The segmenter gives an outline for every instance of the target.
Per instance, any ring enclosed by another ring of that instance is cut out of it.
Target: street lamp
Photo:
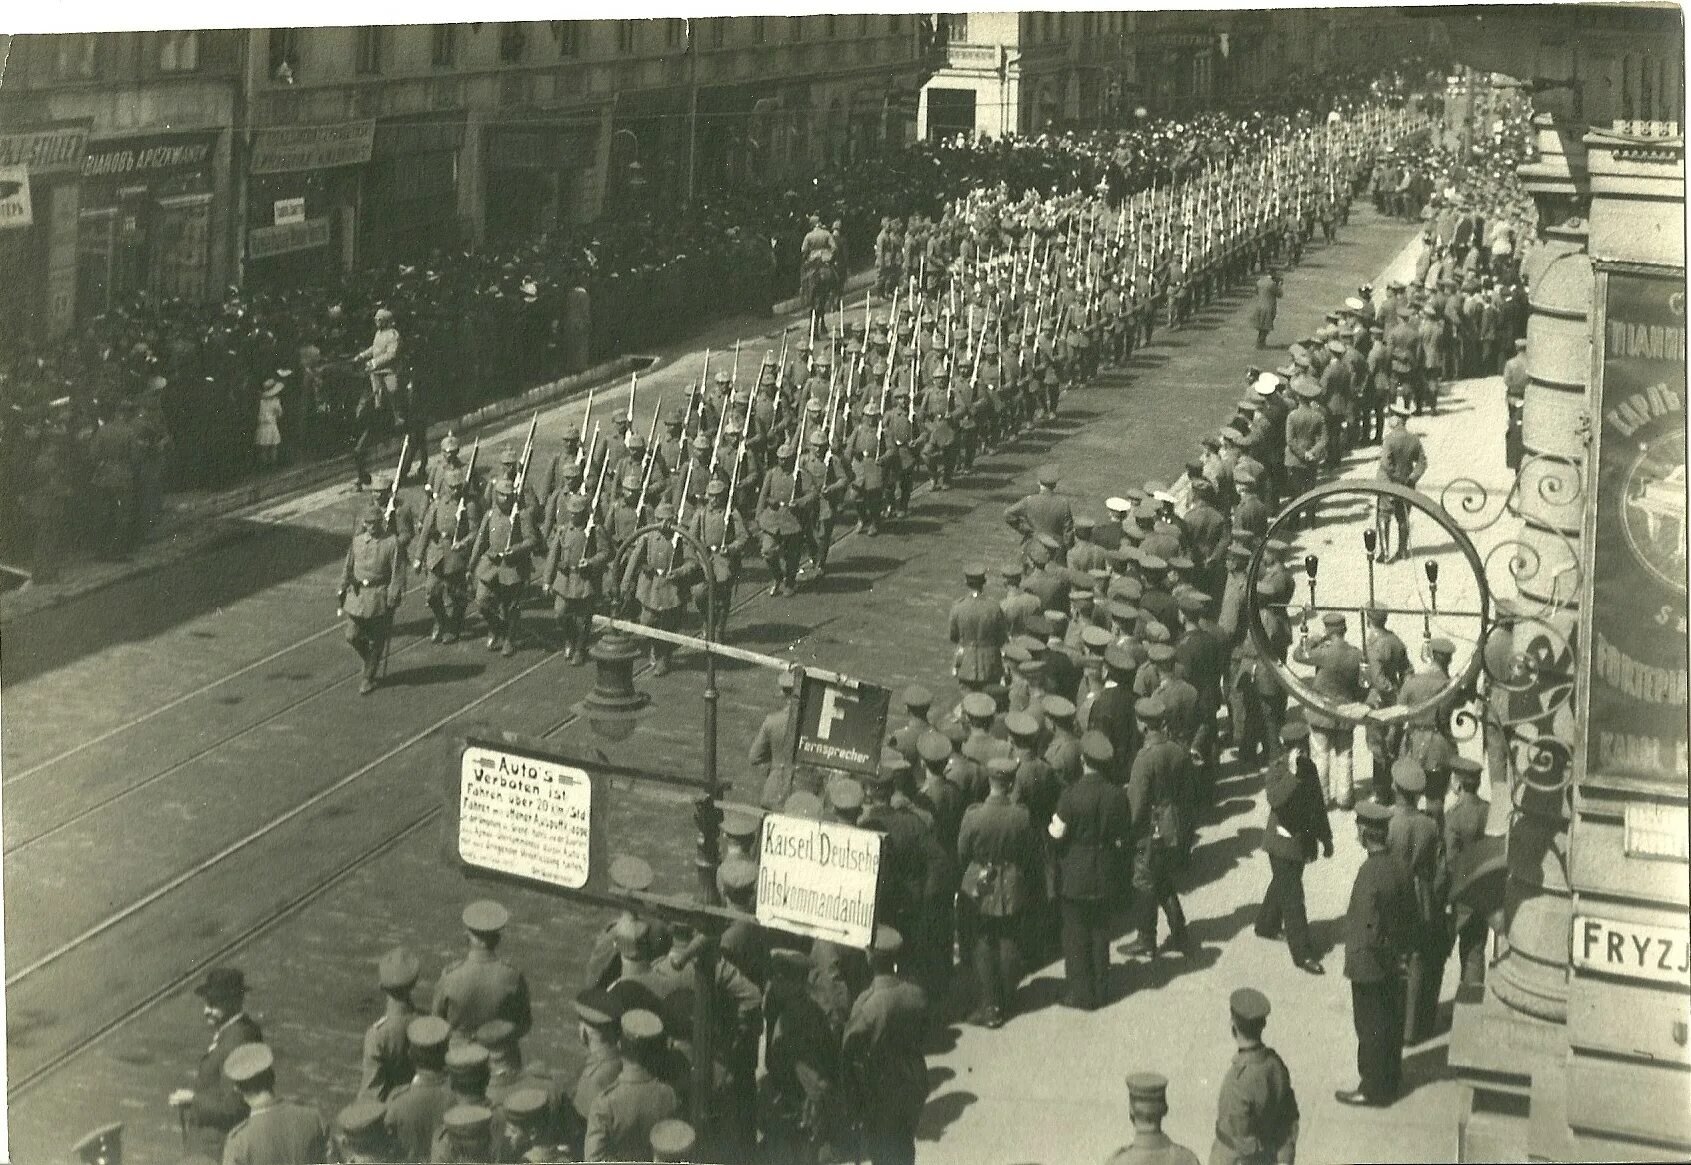
[[[589,654],[599,669],[594,691],[575,706],[596,732],[615,742],[627,739],[650,697],[633,687],[633,666],[640,653],[631,635],[609,626]],[[721,904],[715,875],[720,859],[720,826],[723,814],[715,802],[721,793],[718,768],[718,691],[715,653],[705,650],[704,786],[694,806],[694,821],[697,832],[695,867],[699,900],[712,906]],[[640,527],[625,541],[615,560],[615,577],[621,578],[631,551],[651,532],[667,535],[676,551],[683,547],[700,569],[705,597],[703,639],[707,646],[715,642],[717,589],[714,554],[696,537],[667,520]]]

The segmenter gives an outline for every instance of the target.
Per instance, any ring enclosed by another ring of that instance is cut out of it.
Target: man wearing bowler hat
[[[241,970],[231,967],[217,967],[210,970],[194,992],[201,998],[204,1018],[213,1031],[212,1042],[200,1060],[193,1089],[179,1088],[168,1097],[171,1107],[185,1111],[184,1122],[196,1130],[195,1145],[217,1157],[217,1147],[227,1132],[247,1116],[247,1105],[223,1071],[228,1059],[241,1046],[261,1043],[263,1036],[259,1026],[242,1010],[247,989]]]

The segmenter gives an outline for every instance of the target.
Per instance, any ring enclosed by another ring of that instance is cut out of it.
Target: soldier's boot
[[[443,642],[448,616],[444,599],[441,595],[431,592],[426,602],[433,616],[430,641],[437,644]]]
[[[516,601],[508,600],[503,603],[500,621],[502,632],[501,654],[507,658],[515,654],[515,643],[519,626],[520,614]]]
[[[814,535],[814,544],[812,558],[816,573],[819,577],[825,573],[833,539],[833,522],[818,523]]]
[[[774,596],[780,593],[783,581],[782,557],[778,550],[762,556],[771,579],[771,584],[768,591],[769,595]]]

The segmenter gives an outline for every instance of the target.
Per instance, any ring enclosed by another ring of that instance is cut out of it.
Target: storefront
[[[221,130],[186,132],[91,140],[81,166],[82,181],[78,219],[76,316],[84,321],[143,294],[153,298],[198,301],[206,295],[212,248],[213,161]]]
[[[579,221],[582,215],[582,184],[595,156],[596,127],[592,122],[546,123],[491,126],[484,131],[486,166],[485,214],[487,239],[494,247],[505,247],[535,238],[559,224]]]
[[[80,173],[88,143],[88,122],[80,121],[0,134],[0,273],[0,343],[25,339],[55,338],[70,332],[76,321],[78,216],[80,203]]]
[[[436,249],[448,249],[460,243],[463,233],[459,210],[459,162],[465,134],[466,112],[458,111],[437,115],[410,115],[376,122],[372,161],[365,170],[359,210],[358,262],[363,267],[420,259]]]
[[[351,267],[358,240],[358,210],[364,166],[372,160],[376,129],[374,119],[329,125],[259,128],[252,133],[246,240],[247,278],[259,287],[275,287],[328,281]]]

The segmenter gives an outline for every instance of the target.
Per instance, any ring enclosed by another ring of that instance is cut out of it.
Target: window
[[[625,55],[633,54],[635,48],[636,28],[636,21],[625,19],[617,22],[617,48],[619,53]]]
[[[293,28],[271,28],[268,41],[269,73],[274,81],[292,85],[298,78],[301,63],[300,46],[300,30]]]
[[[967,13],[951,13],[944,17],[944,25],[946,32],[946,39],[948,43],[967,43],[969,39],[969,18]]]
[[[527,32],[522,23],[507,23],[501,26],[498,49],[500,63],[506,64],[521,64],[526,54]]]
[[[356,30],[355,61],[355,72],[361,75],[380,75],[383,67],[383,29],[378,26],[362,26]]]
[[[722,48],[725,44],[728,19],[720,17],[710,19],[710,43],[712,48]],[[756,18],[761,25],[761,18]]]
[[[60,80],[73,80],[92,79],[98,75],[98,35],[90,33],[73,34],[61,34],[56,37],[56,50],[54,62],[54,77]]]
[[[431,58],[433,66],[437,68],[450,68],[456,63],[457,47],[457,29],[454,24],[433,25],[432,34],[432,49]]]
[[[558,45],[559,56],[565,58],[579,57],[581,49],[581,21],[552,21],[551,30]]]
[[[199,31],[194,31],[158,32],[158,70],[163,73],[191,73],[198,69]]]

